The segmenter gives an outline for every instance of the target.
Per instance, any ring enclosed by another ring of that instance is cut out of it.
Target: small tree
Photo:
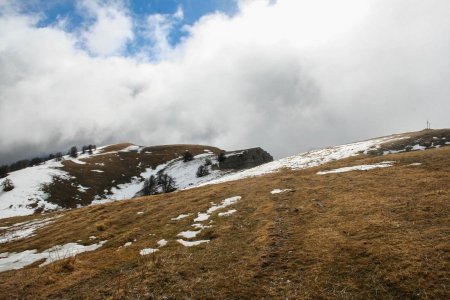
[[[3,165],[1,166],[0,167],[0,178],[4,178],[4,177],[8,176],[9,168],[9,166],[7,165]]]
[[[32,161],[30,161],[29,166],[35,166],[41,164],[43,162],[41,158],[37,157],[34,158],[30,160]]]
[[[89,145],[88,148],[88,152],[91,156],[93,153],[93,145]]]
[[[144,186],[142,191],[143,193],[143,195],[154,195],[158,193],[158,187],[156,177],[153,175],[151,175],[150,178],[146,179],[144,182]]]
[[[218,159],[219,163],[225,161],[226,159],[225,151],[221,151],[218,156]]]
[[[183,161],[185,162],[192,161],[194,158],[193,154],[188,151],[189,150],[186,150],[183,155]]]
[[[85,154],[87,149],[87,146],[82,146],[82,154]]]
[[[78,150],[76,146],[75,146],[71,147],[71,148],[69,152],[69,155],[74,158],[77,158],[78,156]]]
[[[156,177],[156,181],[157,185],[161,185],[163,181],[163,176],[165,175],[163,170],[159,170],[157,173]]]
[[[163,174],[161,177],[161,183],[160,183],[162,190],[164,193],[168,193],[172,192],[176,190],[176,186],[175,181],[172,177],[166,174]]]
[[[207,158],[205,160],[205,165],[208,166],[212,165],[212,163],[211,159]]]
[[[57,152],[55,155],[55,161],[61,161],[62,159],[62,153],[61,152]]]
[[[29,160],[28,160],[24,159],[26,160],[22,160],[16,161],[17,162],[11,164],[9,168],[10,171],[15,171],[23,169],[29,166]]]
[[[197,170],[196,175],[197,177],[201,177],[205,176],[209,174],[209,170],[207,166],[205,165],[200,165]]]
[[[11,179],[7,178],[3,181],[2,185],[3,191],[7,192],[12,190],[14,189],[14,185]]]
[[[49,154],[49,157],[48,155],[47,160],[50,160],[55,159],[56,156],[53,154]]]

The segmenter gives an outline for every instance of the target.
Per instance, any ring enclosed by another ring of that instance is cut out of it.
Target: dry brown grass
[[[34,266],[19,270],[0,273],[0,298],[7,299],[163,299],[273,299],[448,299],[450,284],[450,147],[378,157],[360,156],[334,162],[320,167],[297,171],[285,171],[265,176],[178,192],[89,207],[68,211],[51,226],[41,229],[36,236],[0,246],[0,252],[34,249],[44,250],[54,245],[80,240],[90,245],[89,236],[94,235],[107,242],[100,250],[79,255],[70,262],[62,261],[40,268]],[[233,195],[242,195],[242,200],[233,206],[238,212],[227,218],[212,217],[214,227],[201,233],[198,239],[211,238],[211,243],[189,248],[184,247],[173,241],[179,232],[188,229],[195,215],[177,222],[169,220],[182,213],[206,211],[211,201],[218,202]],[[317,176],[316,171],[346,166],[379,162],[385,160],[395,160],[395,166],[388,168]],[[156,246],[157,241],[164,238],[170,243],[152,256],[139,256],[139,249]],[[269,192],[275,188],[291,188],[292,192],[273,195]],[[136,240],[130,247],[120,248],[126,242]],[[408,166],[419,161],[421,166]]]

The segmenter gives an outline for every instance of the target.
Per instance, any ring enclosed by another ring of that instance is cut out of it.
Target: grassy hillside
[[[45,188],[49,196],[47,201],[58,205],[64,208],[73,208],[79,205],[88,205],[98,196],[111,194],[111,189],[121,184],[130,182],[131,178],[135,176],[139,176],[147,168],[154,168],[159,165],[165,163],[182,155],[186,150],[190,151],[193,155],[202,154],[206,149],[218,154],[221,150],[214,147],[199,145],[172,145],[148,147],[143,148],[138,151],[122,151],[133,144],[125,143],[106,147],[97,155],[80,160],[86,164],[80,164],[70,160],[63,161],[63,170],[69,173],[71,178],[58,178]],[[86,191],[80,191],[79,186],[88,187]]]
[[[287,170],[262,176],[159,195],[71,210],[59,214],[52,224],[37,230],[34,236],[0,245],[0,253],[37,249],[42,251],[53,246],[77,241],[87,246],[97,241],[108,241],[100,248],[38,268],[40,261],[22,269],[0,272],[0,299],[34,299],[39,298],[62,299],[186,299],[252,299],[256,298],[323,299],[445,299],[449,297],[450,279],[450,146],[424,151],[407,152],[382,156],[361,155],[302,170]],[[319,171],[358,165],[369,165],[383,161],[394,161],[393,166],[371,170],[318,175]],[[183,240],[210,240],[193,247],[186,247],[178,242],[180,231],[196,230],[191,224],[206,226],[195,238]],[[229,206],[210,213],[210,220],[194,222],[195,218],[223,200],[235,196],[242,196],[241,200]],[[19,217],[0,221],[0,227],[27,220],[49,217],[53,215]],[[152,254],[140,255],[140,251],[147,248],[159,249]],[[168,240],[167,245],[158,248],[157,241]],[[272,194],[273,189],[290,189],[282,193]],[[231,209],[237,211],[227,216],[218,215]],[[185,218],[172,220],[182,214],[191,214]]]

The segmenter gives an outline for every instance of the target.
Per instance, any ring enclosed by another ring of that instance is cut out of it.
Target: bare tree
[[[160,184],[161,188],[164,193],[168,193],[172,192],[176,190],[176,184],[174,179],[170,176],[166,174],[162,174]]]
[[[55,160],[57,161],[61,161],[62,160],[62,156],[63,156],[61,152],[57,152],[55,155]]]
[[[210,173],[208,167],[205,165],[200,165],[197,170],[196,175],[198,177],[202,177],[208,175]]]
[[[144,187],[142,191],[143,195],[153,195],[158,194],[158,186],[156,178],[154,175],[151,175],[150,178],[146,179],[144,182]]]

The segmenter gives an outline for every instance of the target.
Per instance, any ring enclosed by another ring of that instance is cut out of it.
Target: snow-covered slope
[[[213,170],[209,167],[209,174],[198,178],[196,174],[199,167],[205,164],[208,159],[214,164],[218,164],[217,155],[211,152],[202,154],[196,155],[193,160],[185,162],[183,161],[182,157],[177,158],[163,164],[158,165],[155,169],[148,168],[138,176],[132,178],[131,182],[118,185],[117,188],[112,188],[110,194],[101,199],[99,197],[93,202],[94,204],[110,202],[116,200],[124,200],[136,197],[143,188],[144,180],[152,176],[157,176],[157,173],[161,171],[173,178],[177,189],[182,190],[191,187],[195,187],[199,185],[221,177],[229,172],[218,170]]]
[[[36,210],[47,211],[58,209],[58,205],[46,201],[48,196],[42,189],[46,184],[50,184],[55,178],[66,179],[70,179],[71,175],[62,169],[63,165],[62,163],[53,159],[39,165],[22,169],[17,171],[11,172],[6,178],[0,179],[0,186],[7,179],[11,180],[14,185],[14,189],[10,191],[6,192],[0,189],[0,219],[16,216],[21,216],[33,214]],[[92,155],[79,153],[78,158],[73,158],[67,155],[63,157],[63,161],[71,161],[77,164],[86,164],[81,159],[98,155],[103,155],[102,150],[105,146],[96,149]]]
[[[36,208],[41,208],[45,210],[55,209],[59,206],[45,201],[47,199],[47,195],[41,190],[42,185],[52,182],[54,177],[61,177],[68,176],[68,174],[59,168],[63,166],[60,162],[50,161],[42,165],[27,168],[10,173],[8,177],[13,183],[15,187],[13,190],[6,192],[0,189],[0,218],[33,214]],[[2,180],[2,182],[7,179],[6,178]]]
[[[302,169],[319,166],[328,162],[338,160],[357,155],[362,153],[366,153],[371,150],[378,148],[381,144],[407,138],[407,136],[397,135],[393,135],[391,136],[354,143],[305,152],[258,166],[257,167],[230,174],[208,182],[202,185],[211,184],[215,184],[242,179],[250,177],[258,176],[279,171],[286,168],[289,169]]]

